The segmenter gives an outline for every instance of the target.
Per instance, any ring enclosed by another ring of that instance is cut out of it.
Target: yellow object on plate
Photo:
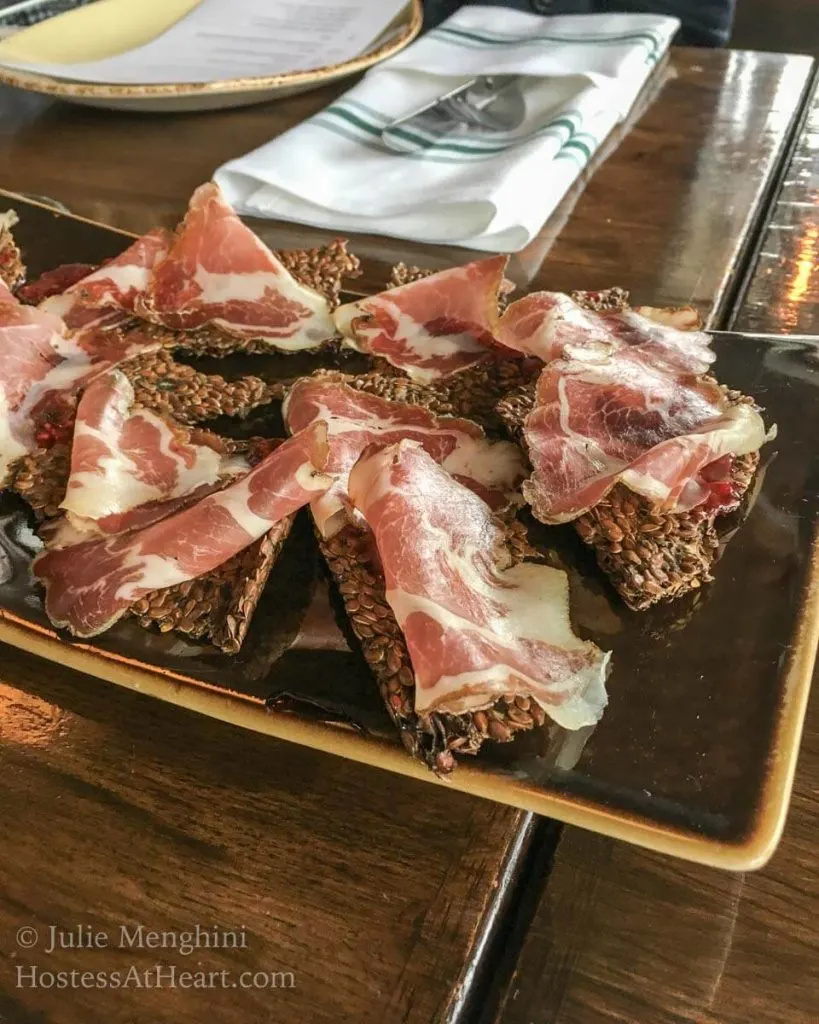
[[[164,32],[198,5],[202,0],[98,0],[92,3],[61,14],[16,33],[0,42],[0,57],[24,61],[68,64],[104,59],[144,45]]]

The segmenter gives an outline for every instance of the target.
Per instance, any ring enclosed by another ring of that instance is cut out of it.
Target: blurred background
[[[733,35],[730,42],[731,48],[779,52],[806,53],[819,56],[819,0],[736,0],[736,11]],[[0,9],[18,4],[21,0],[0,0]],[[67,9],[75,5],[71,0],[62,0],[62,5]],[[635,5],[637,10],[645,10],[645,3]],[[56,0],[52,7],[58,6],[61,0]]]
[[[782,52],[807,53],[819,56],[819,0],[737,0],[734,30],[730,45],[735,48]]]

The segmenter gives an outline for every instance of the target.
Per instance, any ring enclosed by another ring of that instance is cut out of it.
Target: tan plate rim
[[[345,62],[320,68],[274,75],[227,79],[215,82],[137,85],[73,82],[54,78],[48,75],[0,67],[0,83],[31,91],[63,98],[115,100],[229,95],[243,92],[254,93],[285,88],[325,84],[339,77],[362,71],[396,54],[416,38],[422,27],[423,16],[421,0],[408,0],[408,10],[401,17],[408,15],[407,21],[396,35],[377,48]]]
[[[349,726],[301,720],[284,712],[267,712],[263,699],[239,693],[80,642],[63,642],[54,631],[23,619],[0,606],[0,641],[61,665],[240,727],[389,771],[555,819],[664,854],[726,870],[749,871],[763,868],[777,847],[786,819],[819,642],[819,526],[815,527],[798,618],[786,664],[780,676],[782,691],[768,765],[751,829],[739,842],[721,841],[653,822],[635,814],[612,809],[580,797],[549,793],[462,761],[450,777],[442,779],[407,754],[403,747],[365,737]],[[131,238],[132,234],[94,220],[61,211],[0,188],[0,195],[48,210],[58,216],[84,222]]]

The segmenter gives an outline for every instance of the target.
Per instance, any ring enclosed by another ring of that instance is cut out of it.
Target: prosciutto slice
[[[114,305],[93,306],[84,304],[81,293],[69,290],[44,300],[38,308],[38,312],[60,326],[52,335],[55,360],[53,369],[38,391],[29,397],[27,414],[36,426],[42,422],[59,424],[55,435],[63,436],[73,420],[76,395],[97,377],[127,359],[162,347],[165,339],[155,335],[147,325],[140,325],[129,311]]]
[[[638,349],[645,360],[673,371],[702,375],[715,360],[708,334],[691,329],[699,319],[693,310],[664,311],[643,307],[648,316],[634,310],[604,313],[587,310],[563,293],[537,292],[524,297],[510,304],[500,321],[498,338],[506,347],[546,362],[583,350],[601,357],[619,348],[628,347]]]
[[[61,291],[60,298],[56,295],[44,300],[44,308],[64,315],[76,303],[84,307],[103,308],[114,307],[133,314],[137,299],[145,295],[155,266],[168,252],[172,238],[171,234],[163,229],[154,229],[134,242],[122,253]]]
[[[0,304],[5,303],[15,303],[18,301],[1,277],[0,280]]]
[[[760,414],[750,403],[731,403],[716,382],[672,372],[638,347],[617,349],[601,359],[586,351],[548,364],[538,379],[536,405],[523,426],[534,473],[524,485],[524,494],[537,517],[548,524],[572,520],[598,503],[618,480],[665,511],[680,512],[700,506],[714,509],[713,498],[722,510],[736,504],[737,496],[724,492],[733,456],[756,452],[767,438]]]
[[[0,485],[5,483],[11,466],[14,461],[36,447],[36,426],[31,410],[52,391],[62,359],[58,351],[61,340],[62,323],[58,319],[33,307],[28,307],[13,301],[0,301]]]
[[[80,263],[64,264],[44,272],[37,278],[16,289],[19,300],[28,304],[36,305],[48,298],[61,294],[73,285],[95,271],[96,267],[90,264]]]
[[[485,502],[442,469],[417,443],[406,441],[361,458],[350,476],[350,497],[372,530],[386,580],[386,596],[405,637],[415,676],[415,711],[420,714],[473,711],[489,707],[504,695],[530,696],[559,724],[572,730],[597,722],[607,702],[605,684],[609,655],[572,634],[568,606],[568,580],[564,572],[531,562],[508,566],[497,553],[503,551],[503,536]]]
[[[180,430],[147,409],[134,409],[134,392],[131,383],[121,371],[114,370],[97,378],[85,391],[78,405],[73,437],[70,472],[65,499],[62,505],[73,525],[106,533],[115,533],[145,525],[174,511],[179,499],[214,489],[220,479],[248,471],[245,459],[224,457],[215,447],[187,440]]]
[[[11,463],[40,444],[47,447],[59,439],[68,439],[73,421],[77,394],[100,374],[132,355],[158,347],[162,343],[138,329],[124,330],[121,318],[128,315],[116,310],[84,310],[82,316],[68,318],[73,330],[59,317],[40,308],[14,303],[0,303],[0,376],[7,374],[1,386],[0,414],[0,482],[5,480]]]
[[[159,348],[164,340],[134,321],[133,310],[137,295],[146,287],[154,264],[168,249],[168,234],[157,230],[139,239],[117,258],[34,307],[20,305],[4,284],[0,293],[0,437],[0,485],[6,481],[11,463],[40,444],[48,445],[70,432],[77,392],[107,370],[134,355]]]
[[[191,197],[188,212],[166,257],[154,268],[147,294],[136,304],[141,316],[174,330],[191,330],[211,325],[240,339],[265,342],[275,349],[297,351],[316,347],[336,334],[327,300],[317,292],[299,284],[255,234],[244,225],[224,199],[216,184],[202,185]]]
[[[462,371],[497,354],[498,304],[508,257],[496,256],[428,276],[405,285],[339,307],[334,314],[336,324],[347,345],[359,351],[384,358],[416,381],[426,383]]]
[[[320,470],[327,456],[326,429],[318,423],[278,447],[243,477],[181,511],[143,529],[43,552],[33,562],[33,571],[46,587],[46,611],[53,623],[81,637],[95,636],[116,622],[133,602],[150,591],[167,588],[210,572],[269,531],[273,525],[299,509],[330,483]]]
[[[157,229],[138,239],[121,254],[61,291],[46,298],[40,304],[39,308],[63,318],[70,347],[65,353],[68,358],[87,359],[89,363],[113,365],[135,355],[160,348],[163,340],[134,320],[135,307],[147,290],[154,267],[168,253],[171,235],[162,229]]]
[[[405,405],[358,391],[343,383],[320,377],[300,379],[291,389],[282,408],[288,430],[295,433],[320,420],[327,424],[329,451],[325,472],[334,478],[333,487],[312,502],[311,509],[320,533],[327,539],[347,523],[348,515],[347,487],[349,474],[362,452],[372,443],[388,445],[406,438],[419,442],[428,453],[458,480],[476,492],[495,508],[507,505],[519,494],[519,487],[526,473],[522,452],[514,443],[487,439],[482,429],[470,420],[435,416],[422,407]]]
[[[141,325],[128,313],[116,307],[87,307],[76,301],[61,313],[67,337],[60,350],[66,359],[106,369],[136,355],[159,349],[165,340],[154,335],[146,325]],[[43,303],[43,308],[56,309]]]

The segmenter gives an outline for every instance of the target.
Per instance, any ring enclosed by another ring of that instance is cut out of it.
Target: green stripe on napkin
[[[506,137],[493,142],[474,134],[459,134],[458,141],[436,140],[431,136],[402,128],[395,129],[396,134],[419,146],[422,151],[402,155],[439,162],[456,163],[470,162],[467,158],[492,157],[539,137],[567,133],[563,146],[578,134],[582,121],[580,111],[569,110],[542,126],[524,134],[503,133]],[[375,109],[352,100],[342,100],[333,104],[311,119],[310,123],[331,130],[355,141],[369,143],[368,148],[374,148],[381,152],[393,152],[381,142],[381,131],[391,121],[390,117]],[[343,126],[344,132],[338,131]]]
[[[516,36],[497,33],[489,34],[439,25],[429,33],[449,43],[473,49],[496,46],[515,45],[530,46],[545,43],[562,43],[582,45],[595,44],[616,44],[632,41],[647,45],[649,52],[647,57],[655,61],[661,47],[660,37],[654,32],[646,31],[613,35],[587,35],[582,37],[542,34],[534,36]]]

